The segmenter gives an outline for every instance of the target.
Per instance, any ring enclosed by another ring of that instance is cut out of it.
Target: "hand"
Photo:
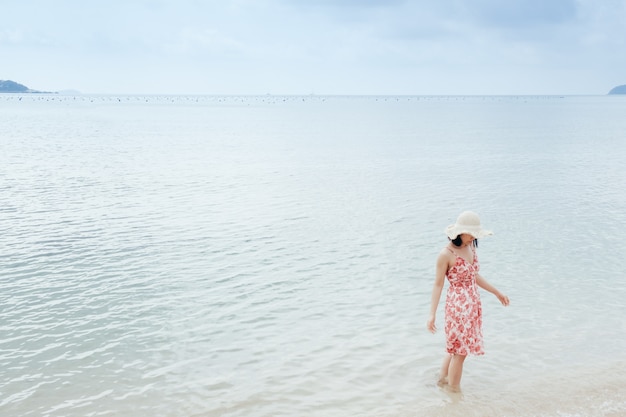
[[[435,323],[435,316],[433,315],[431,315],[427,321],[426,327],[431,333],[435,333],[437,329]]]
[[[497,293],[496,296],[503,306],[508,306],[510,302],[509,297],[501,293]]]

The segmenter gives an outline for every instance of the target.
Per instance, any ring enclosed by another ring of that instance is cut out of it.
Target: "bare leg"
[[[464,360],[466,359],[466,355],[459,355],[455,354],[450,357],[448,373],[448,379],[449,389],[454,392],[460,392],[460,383],[462,375]]]
[[[447,354],[444,358],[440,372],[439,380],[438,380],[437,384],[440,388],[441,387],[448,384],[448,376],[450,364],[453,355],[449,354]]]

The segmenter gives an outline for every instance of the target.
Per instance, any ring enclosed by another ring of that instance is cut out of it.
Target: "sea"
[[[4,94],[0,96],[0,416],[17,417],[163,416],[168,417],[583,417],[626,416],[626,96],[217,96]],[[445,293],[440,301],[435,335],[426,330],[437,255],[448,242],[443,230],[464,210],[474,210],[493,235],[478,242],[482,276],[510,298],[510,306],[504,308],[492,294],[482,291],[485,355],[466,359],[459,395],[440,389],[436,384],[444,355],[443,308]]]

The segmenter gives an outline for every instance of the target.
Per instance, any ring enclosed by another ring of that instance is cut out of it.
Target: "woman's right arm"
[[[436,314],[444,283],[445,277],[448,267],[448,258],[445,253],[441,252],[437,260],[435,281],[433,287],[431,298],[431,302],[429,318],[427,322],[427,329],[434,334],[437,329],[435,324],[436,318]]]

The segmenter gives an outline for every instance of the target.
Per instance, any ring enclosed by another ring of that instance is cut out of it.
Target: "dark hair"
[[[454,239],[449,239],[452,243],[455,246],[459,247],[463,244],[462,243],[461,235],[456,235],[458,236]],[[476,248],[478,245],[478,239],[474,239],[473,244]]]

